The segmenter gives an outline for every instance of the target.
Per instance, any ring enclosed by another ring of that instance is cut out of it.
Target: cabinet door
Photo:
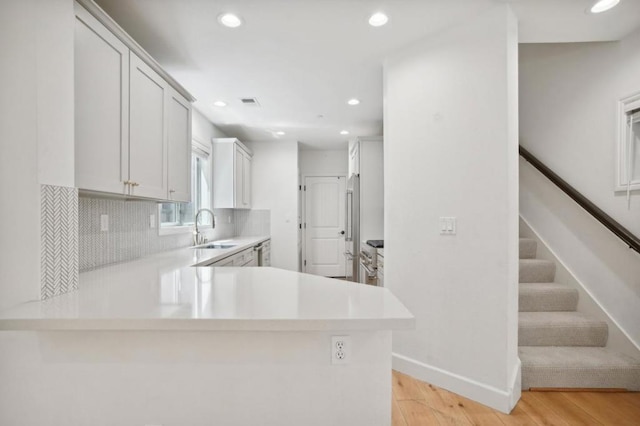
[[[168,130],[167,134],[168,152],[168,199],[174,201],[189,202],[191,198],[190,194],[191,157],[191,106],[189,102],[181,96],[175,90],[171,89],[167,91],[169,95],[168,106]]]
[[[244,170],[245,156],[244,151],[240,148],[236,146],[235,148],[234,159],[235,163],[234,168],[234,208],[245,208],[244,197]]]
[[[165,81],[154,71],[135,55],[130,53],[130,118],[129,179],[132,183],[130,193],[137,196],[159,199],[167,199],[167,191],[166,154],[167,153],[166,132],[165,93],[168,87]]]
[[[234,254],[233,266],[254,266],[252,265],[248,265],[256,260],[253,248],[243,250],[243,251],[235,255]]]
[[[75,104],[75,162],[76,186],[83,189],[114,193],[127,194],[129,187],[123,182],[128,180],[129,146],[129,111],[128,107],[129,85],[129,49],[106,28],[83,8],[76,3],[75,36],[74,40]]]
[[[251,208],[251,173],[252,159],[246,152],[243,157],[243,163],[242,194],[243,208]]]
[[[214,263],[209,266],[223,267],[228,266],[233,266],[233,261],[234,263],[233,256],[232,256],[230,257],[229,257]]]

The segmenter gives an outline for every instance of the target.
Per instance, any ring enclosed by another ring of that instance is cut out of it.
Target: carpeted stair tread
[[[519,259],[519,283],[542,282],[553,282],[555,278],[556,266],[554,262],[542,259]]]
[[[519,286],[519,312],[526,312],[561,311],[576,311],[579,296],[578,291],[574,288],[565,284],[553,283],[521,283]]]
[[[536,258],[537,247],[537,243],[534,239],[524,238],[519,238],[519,259],[531,259]]]
[[[604,348],[594,347],[554,347],[520,346],[519,351],[519,356],[522,363],[522,389],[541,387],[550,388],[621,388],[640,392],[640,360]]]
[[[577,312],[519,312],[519,346],[605,346],[607,341],[608,329],[606,322],[590,318]]]

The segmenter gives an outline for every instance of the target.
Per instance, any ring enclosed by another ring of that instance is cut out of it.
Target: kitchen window
[[[159,231],[160,235],[182,232],[189,232],[194,224],[195,213],[202,208],[212,208],[212,203],[211,180],[212,175],[210,151],[205,145],[194,140],[192,144],[191,181],[191,197],[192,201],[188,203],[159,203],[159,209],[160,227]],[[203,228],[211,227],[211,217],[207,215],[202,215],[199,221]]]
[[[627,203],[630,203],[631,191],[640,190],[640,92],[623,99],[619,103],[618,115],[619,119],[618,146],[617,178],[616,187],[616,191],[626,191]]]

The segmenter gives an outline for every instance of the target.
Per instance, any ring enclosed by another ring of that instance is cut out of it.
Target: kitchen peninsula
[[[3,381],[0,397],[1,424],[86,425],[296,425],[389,425],[391,416],[391,330],[413,328],[413,315],[386,289],[267,267],[191,267],[204,261],[206,251],[187,248],[82,273],[78,291],[44,301],[25,303],[0,314],[0,365]],[[345,359],[336,359],[332,337],[346,338]]]

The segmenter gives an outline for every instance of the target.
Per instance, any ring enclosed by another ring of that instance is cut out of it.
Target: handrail
[[[564,192],[597,220],[622,240],[632,249],[640,254],[640,239],[637,237],[590,201],[569,184],[561,178],[523,147],[519,145],[519,152],[521,156]]]

